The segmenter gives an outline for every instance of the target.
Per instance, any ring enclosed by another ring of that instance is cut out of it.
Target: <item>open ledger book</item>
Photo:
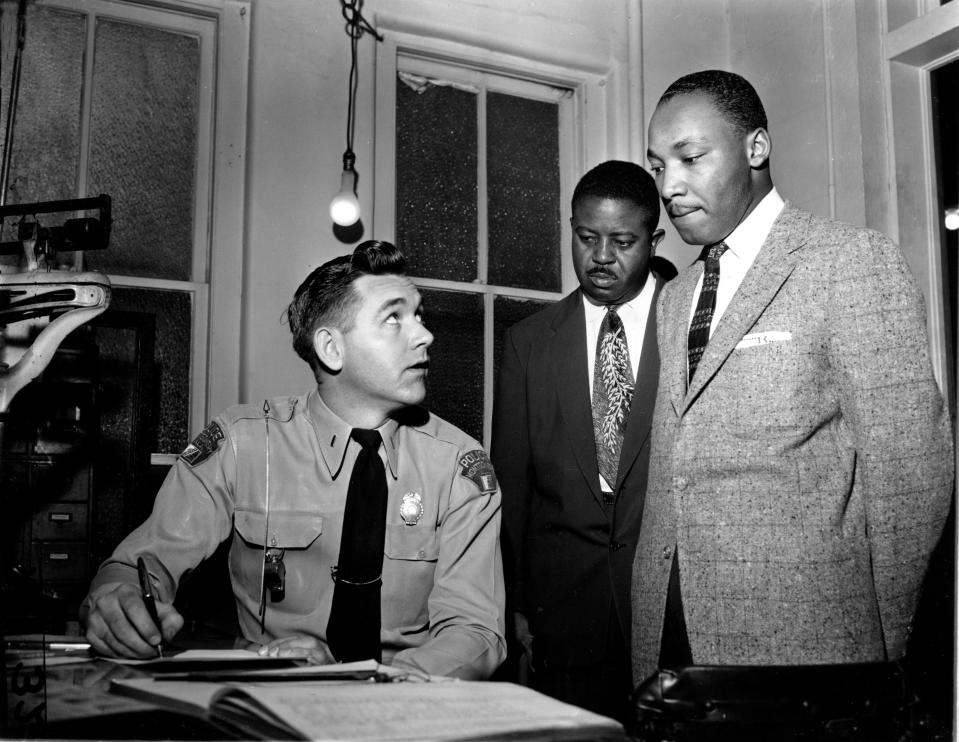
[[[467,741],[503,739],[518,740],[626,740],[623,728],[616,721],[549,698],[528,688],[510,683],[445,680],[441,682],[380,682],[334,679],[296,679],[294,683],[251,679],[227,683],[155,677],[112,681],[110,690],[150,702],[162,708],[200,716],[238,738],[257,739],[402,741],[406,740]],[[315,668],[296,668],[301,673]],[[349,663],[356,667],[367,663]]]

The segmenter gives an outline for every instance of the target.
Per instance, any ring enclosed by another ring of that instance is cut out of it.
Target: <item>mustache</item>
[[[593,268],[587,271],[587,275],[591,276],[598,275],[603,275],[615,278],[616,274],[612,271],[607,268],[601,267],[596,267],[598,268]]]

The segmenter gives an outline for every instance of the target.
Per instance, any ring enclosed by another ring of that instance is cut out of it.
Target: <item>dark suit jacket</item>
[[[596,458],[587,367],[585,318],[579,289],[553,305],[513,326],[506,332],[494,406],[492,457],[503,497],[503,547],[509,607],[527,615],[534,638],[534,661],[550,667],[585,667],[601,661],[606,644],[610,620],[613,610],[628,642],[630,626],[630,570],[637,540],[647,478],[650,430],[658,376],[659,359],[656,334],[655,308],[663,280],[652,274],[656,287],[638,368],[636,388],[626,431],[615,489],[616,505],[604,511]]]

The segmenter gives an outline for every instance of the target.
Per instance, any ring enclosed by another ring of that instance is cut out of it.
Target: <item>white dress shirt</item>
[[[724,241],[728,248],[720,258],[720,277],[710,331],[711,338],[721,318],[758,254],[776,219],[784,207],[784,201],[774,187]],[[701,276],[693,294],[689,317],[690,323],[695,312],[702,286]]]

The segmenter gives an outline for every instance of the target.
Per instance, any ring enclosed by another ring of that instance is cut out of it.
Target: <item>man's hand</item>
[[[532,648],[533,636],[530,630],[528,621],[525,615],[519,612],[514,612],[514,628],[515,636],[522,646],[528,663],[531,669],[533,666],[533,657]]]
[[[337,662],[326,645],[313,637],[296,635],[274,640],[262,646],[257,650],[259,655],[275,657],[306,658],[311,665],[323,665],[332,664]]]
[[[133,659],[145,659],[157,656],[157,645],[164,641],[170,641],[182,628],[184,620],[171,603],[155,602],[162,629],[162,634],[149,615],[139,588],[131,584],[117,583],[102,587],[88,597],[81,606],[80,617],[86,628],[86,637],[96,653],[106,656]]]

